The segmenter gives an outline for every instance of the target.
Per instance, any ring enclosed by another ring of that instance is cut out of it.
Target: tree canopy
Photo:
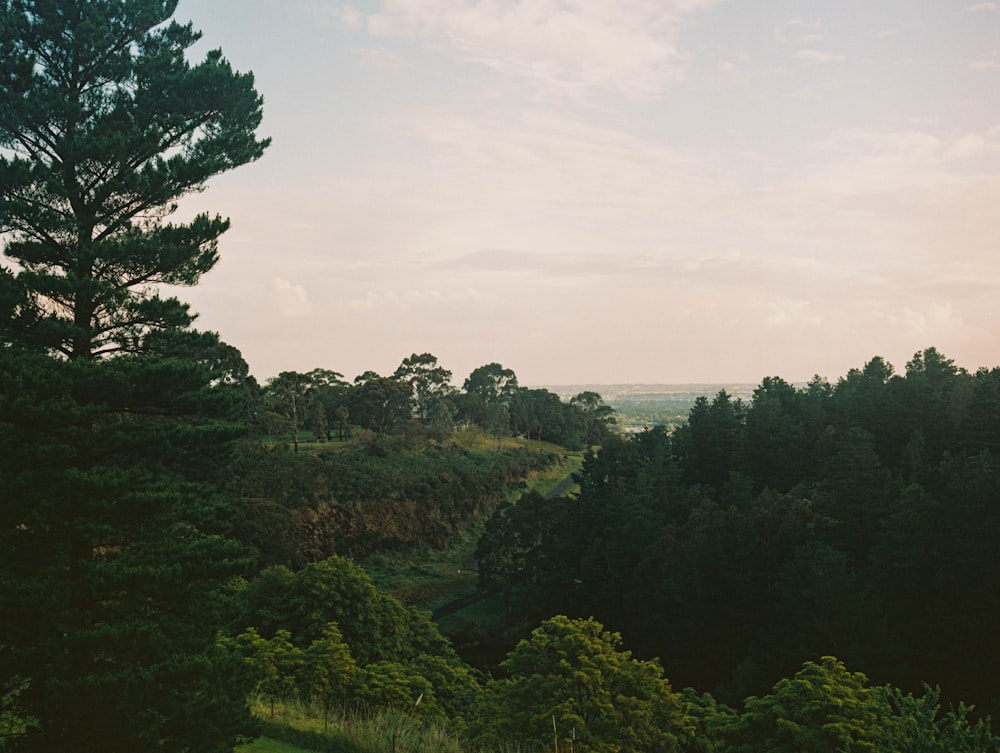
[[[171,20],[177,0],[132,1],[92,0],[7,0],[0,5],[0,55],[5,69],[0,81],[0,232],[10,234],[4,253],[19,265],[15,278],[21,293],[6,322],[6,337],[75,359],[125,351],[142,351],[149,330],[184,327],[194,319],[183,302],[159,297],[160,285],[192,285],[217,262],[217,240],[229,221],[201,213],[188,223],[165,222],[182,196],[201,189],[209,178],[260,157],[269,141],[255,136],[263,105],[249,73],[236,73],[218,50],[210,51],[201,62],[190,64],[185,53],[200,37],[192,27]]]

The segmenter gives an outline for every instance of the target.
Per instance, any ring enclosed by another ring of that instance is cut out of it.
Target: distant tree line
[[[565,402],[551,390],[520,387],[515,372],[495,362],[473,370],[458,390],[452,383],[452,372],[439,365],[436,356],[426,353],[406,357],[392,375],[383,376],[369,370],[348,383],[340,373],[320,368],[304,373],[289,371],[267,380],[259,393],[250,396],[260,430],[274,438],[288,439],[296,448],[304,431],[323,441],[349,439],[353,426],[384,435],[417,432],[440,441],[451,436],[457,426],[476,425],[494,437],[517,436],[555,443],[574,450],[603,443],[615,430],[614,410],[595,392],[585,391]]]
[[[729,702],[764,690],[806,660],[829,654],[914,691],[925,681],[941,682],[946,698],[970,699],[985,711],[1000,709],[996,678],[1000,673],[1000,654],[995,649],[1000,606],[1000,562],[994,545],[1000,532],[1000,368],[965,371],[932,348],[916,354],[901,375],[879,357],[832,384],[818,377],[799,389],[778,378],[765,378],[746,404],[723,393],[696,401],[686,424],[672,433],[656,428],[628,438],[613,438],[585,459],[578,497],[545,499],[533,494],[496,511],[479,546],[481,584],[490,591],[507,593],[515,613],[593,616],[614,627],[640,656],[657,656],[683,684],[710,689]]]

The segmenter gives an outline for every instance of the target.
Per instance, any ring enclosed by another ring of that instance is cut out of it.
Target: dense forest
[[[916,354],[901,375],[879,357],[832,384],[818,377],[799,390],[779,378],[765,378],[746,404],[723,393],[696,401],[686,424],[671,433],[655,428],[633,437],[612,439],[586,458],[577,498],[529,497],[496,513],[478,550],[484,587],[509,591],[514,605],[526,613],[594,616],[618,630],[637,654],[660,657],[676,681],[712,690],[729,703],[764,690],[810,657],[832,654],[874,676],[915,690],[923,680],[941,683],[950,698],[972,700],[983,710],[998,709],[996,630],[1000,573],[993,542],[1000,525],[1000,369],[969,374],[932,348]]]
[[[900,374],[878,357],[832,384],[818,377],[802,389],[768,377],[745,403],[722,392],[697,401],[683,426],[620,437],[610,407],[592,390],[569,398],[519,385],[514,371],[492,362],[473,371],[458,389],[433,354],[413,354],[390,376],[367,371],[349,384],[335,371],[284,372],[259,386],[237,348],[194,326],[187,304],[161,295],[167,285],[194,285],[215,263],[228,220],[201,213],[185,224],[167,222],[178,201],[215,176],[262,157],[269,141],[256,135],[263,109],[251,75],[234,71],[219,51],[189,60],[198,32],[171,20],[176,0],[8,0],[0,4],[0,225],[6,260],[0,274],[0,750],[48,753],[219,753],[250,750],[262,732],[312,750],[812,751],[997,751],[988,713],[998,710],[996,630],[1000,581],[993,545],[1000,527],[1000,369],[967,372],[933,348],[917,353]],[[505,602],[495,636],[510,641],[496,665],[470,666],[427,613],[378,589],[361,562],[373,555],[441,550],[482,529],[473,559],[483,594]],[[570,494],[540,493],[527,484],[540,474],[559,475],[571,452],[587,452]],[[387,731],[381,742],[343,741],[349,712],[374,719]],[[286,722],[290,709],[305,709],[323,725],[309,732]]]

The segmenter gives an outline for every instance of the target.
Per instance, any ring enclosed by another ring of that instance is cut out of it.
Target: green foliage
[[[683,725],[678,695],[672,692],[657,663],[634,660],[629,652],[622,650],[620,636],[605,631],[595,620],[572,620],[559,615],[546,621],[511,652],[501,667],[510,678],[492,682],[485,697],[487,727],[482,736],[495,741],[512,740],[534,746],[555,738],[559,747],[584,751],[623,751],[632,750],[671,751],[679,749],[677,736]]]
[[[426,613],[419,612],[376,590],[363,568],[344,558],[331,558],[294,572],[284,567],[270,567],[246,585],[241,596],[245,605],[242,623],[252,625],[227,644],[238,648],[256,670],[261,691],[270,701],[302,698],[318,703],[327,713],[338,705],[362,704],[412,710],[419,702],[422,716],[439,724],[452,720],[457,724],[477,693],[477,682],[469,670],[462,665]]]
[[[381,435],[389,434],[410,418],[412,410],[413,388],[410,383],[391,377],[384,377],[370,372],[356,378],[355,385],[350,393],[349,400],[351,416],[356,423]]]
[[[3,325],[4,338],[74,358],[139,349],[150,330],[184,328],[194,319],[177,299],[161,299],[154,290],[159,284],[192,285],[217,261],[217,241],[229,222],[203,213],[187,224],[163,223],[181,196],[201,189],[209,178],[260,157],[268,142],[253,135],[261,119],[261,103],[250,74],[235,73],[217,49],[192,66],[185,53],[200,37],[190,26],[170,21],[177,0],[121,3],[104,0],[65,3],[48,0],[9,0],[0,7],[0,58],[6,62],[0,92],[0,230],[11,233],[4,252],[20,266],[15,280],[23,293]]]
[[[460,405],[460,413],[467,420],[477,424],[490,434],[498,437],[506,435],[510,429],[510,410],[518,392],[517,374],[498,363],[490,363],[473,370],[463,384],[464,395]]]
[[[573,504],[564,498],[547,499],[535,491],[521,496],[516,504],[506,504],[495,511],[487,522],[475,553],[478,565],[480,589],[486,593],[502,593],[506,600],[509,616],[512,610],[511,599],[517,591],[526,591],[535,596],[542,594],[549,596],[560,589],[568,588],[569,584],[559,580],[561,568],[552,559],[558,551],[558,543],[570,524],[569,517],[573,512]]]
[[[745,711],[725,732],[731,753],[750,753],[761,750],[794,753],[805,751],[812,753],[837,753],[846,749],[854,751],[873,751],[884,710],[877,693],[867,685],[867,678],[862,674],[848,672],[842,663],[827,655],[819,663],[807,662],[794,677],[780,680],[769,695],[762,697],[749,697],[744,702]]]
[[[502,503],[506,489],[534,472],[555,466],[559,458],[555,453],[520,449],[483,453],[469,451],[457,446],[385,438],[379,441],[377,453],[368,444],[358,444],[296,455],[284,448],[267,448],[247,444],[230,469],[232,494],[243,501],[239,530],[240,539],[257,548],[263,562],[296,566],[337,554],[363,558],[377,552],[386,552],[422,543],[441,549],[463,534],[470,521]]]
[[[122,357],[107,361],[61,361],[0,348],[0,585],[0,603],[9,618],[0,622],[0,676],[22,678],[25,684],[15,699],[16,715],[32,724],[18,745],[25,750],[106,750],[109,745],[156,747],[160,742],[185,750],[223,750],[249,722],[243,701],[249,686],[241,665],[215,648],[215,636],[230,606],[221,585],[247,568],[246,551],[227,538],[229,504],[213,488],[216,471],[212,460],[222,457],[235,428],[211,413],[229,413],[228,399],[215,405],[207,367],[153,356]],[[213,734],[197,735],[190,727],[197,713],[212,723]]]
[[[426,423],[433,425],[439,430],[445,430],[452,421],[455,410],[453,401],[456,391],[451,384],[452,372],[438,365],[437,358],[429,353],[413,354],[404,360],[393,374],[393,378],[409,385],[412,391],[413,411],[417,418]]]
[[[895,753],[992,753],[1000,749],[1000,738],[992,733],[988,719],[980,719],[974,722],[969,719],[972,709],[963,703],[945,712],[938,703],[941,695],[941,690],[924,685],[922,695],[905,694],[897,688],[890,686],[875,689],[889,712],[876,732],[876,750]]]
[[[989,651],[1000,589],[994,543],[999,533],[1000,458],[996,438],[1000,409],[997,369],[967,373],[932,348],[916,354],[901,376],[879,357],[832,385],[817,376],[801,389],[773,376],[765,379],[746,405],[724,393],[695,401],[687,425],[671,433],[659,428],[608,441],[584,460],[577,499],[549,506],[558,523],[552,536],[542,503],[499,509],[481,541],[483,587],[513,593],[510,621],[557,612],[590,615],[621,630],[638,655],[660,657],[676,682],[710,690],[728,704],[762,691],[812,657],[832,654],[913,692],[928,678],[942,683],[950,697],[972,700],[987,711],[996,711],[997,695],[989,679],[1000,672],[997,653]]]
[[[248,567],[245,550],[227,538],[231,511],[217,484],[252,385],[239,354],[212,335],[187,331],[194,317],[178,299],[159,297],[161,285],[194,285],[217,261],[217,243],[229,221],[202,213],[184,225],[165,222],[182,196],[202,189],[209,178],[258,158],[268,143],[255,137],[262,106],[251,75],[236,73],[217,50],[194,62],[187,55],[199,36],[190,26],[169,21],[177,2],[9,0],[0,4],[0,233],[13,268],[0,274],[0,605],[0,677],[18,681],[3,710],[21,724],[14,740],[17,750],[129,750],[226,751],[250,723],[245,702],[249,679],[240,660],[214,645],[229,606],[220,585]]]

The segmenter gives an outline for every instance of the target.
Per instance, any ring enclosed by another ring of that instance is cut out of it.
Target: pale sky
[[[388,375],[411,353],[432,352],[459,384],[475,367],[496,361],[515,371],[522,385],[646,382],[758,382],[767,374],[802,382],[817,373],[833,381],[879,354],[901,371],[914,352],[933,346],[969,370],[1000,362],[1000,3],[957,0],[323,0],[181,0],[176,17],[204,31],[197,53],[219,46],[238,70],[252,70],[266,105],[261,133],[274,139],[263,160],[217,178],[181,208],[229,215],[234,227],[221,239],[222,260],[197,288],[176,292],[201,314],[198,324],[239,348],[260,381],[285,370],[333,369],[350,379],[369,369]]]

